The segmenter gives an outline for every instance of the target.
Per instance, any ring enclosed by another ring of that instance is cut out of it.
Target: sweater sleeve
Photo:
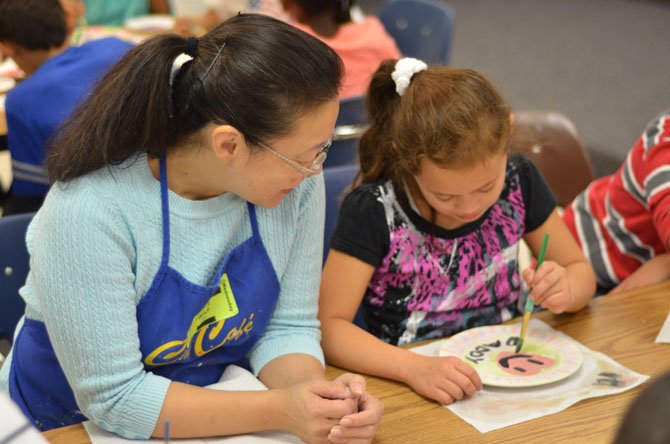
[[[249,354],[249,359],[252,370],[257,375],[268,362],[282,355],[294,353],[308,354],[315,357],[323,364],[324,358],[320,343],[321,336],[317,317],[323,246],[325,207],[325,192],[323,174],[303,182],[305,189],[296,210],[298,214],[297,220],[292,224],[293,232],[283,234],[289,237],[287,266],[279,278],[281,291],[274,313],[262,337]],[[282,225],[282,220],[276,218],[272,223]]]
[[[136,312],[136,295],[134,273],[136,247],[121,211],[108,200],[74,182],[63,188],[59,185],[54,186],[27,237],[31,258],[31,275],[38,276],[26,289],[33,294],[23,295],[37,305],[41,313],[57,358],[72,389],[79,407],[87,417],[102,427],[125,437],[137,439],[148,438],[155,427],[170,381],[164,378],[145,371],[141,359]]]

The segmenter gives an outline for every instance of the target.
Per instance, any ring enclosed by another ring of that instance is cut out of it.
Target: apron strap
[[[248,210],[251,224],[253,237],[256,239],[260,239],[260,237],[258,225],[256,216],[255,207],[252,203],[248,202],[247,201]]]
[[[161,270],[167,267],[170,254],[170,235],[169,212],[169,195],[167,185],[167,173],[166,156],[165,154],[160,157],[160,175],[161,197],[162,224],[163,244],[163,249],[160,267]]]

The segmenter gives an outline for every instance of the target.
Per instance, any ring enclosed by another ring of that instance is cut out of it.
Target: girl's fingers
[[[481,389],[483,385],[480,377],[477,371],[469,365],[464,362],[459,360],[459,361],[455,363],[454,367],[461,373],[466,377],[467,377],[477,390]]]
[[[465,397],[465,393],[462,388],[458,386],[455,382],[451,381],[452,380],[445,379],[443,383],[441,384],[441,388],[455,400],[459,400]]]
[[[532,291],[533,299],[537,305],[538,304],[542,305],[545,301],[548,298],[557,291],[555,288],[560,281],[561,277],[561,273],[557,270],[552,271],[554,272],[548,274],[544,276],[542,280],[538,282]]]
[[[439,388],[438,388],[435,394],[437,396],[430,396],[434,399],[440,403],[446,405],[451,404],[456,401],[455,400],[451,395],[444,390]]]
[[[544,262],[539,268],[535,270],[532,281],[532,287],[534,288],[552,272],[555,268],[551,262]]]
[[[450,380],[458,386],[465,396],[470,396],[477,392],[477,388],[475,382],[471,380],[470,376],[460,372],[455,372],[450,376]]]

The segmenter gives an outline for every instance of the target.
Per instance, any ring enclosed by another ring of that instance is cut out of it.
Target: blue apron
[[[275,308],[280,288],[276,274],[260,237],[254,205],[247,203],[252,232],[252,236],[234,249],[223,259],[211,285],[202,286],[190,282],[169,265],[170,244],[169,209],[165,158],[160,161],[163,248],[161,264],[148,291],[137,306],[137,317],[141,352],[145,370],[176,381],[202,386],[217,382],[227,365],[243,362],[248,353],[261,337]],[[86,417],[80,411],[53,350],[44,323],[26,318],[13,347],[9,385],[10,396],[41,431],[84,421]]]

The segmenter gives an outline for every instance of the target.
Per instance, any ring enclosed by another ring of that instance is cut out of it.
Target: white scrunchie
[[[404,58],[397,61],[393,72],[391,76],[395,83],[396,87],[396,91],[399,96],[403,95],[408,87],[414,74],[426,70],[428,66],[423,61],[413,58]]]
[[[170,74],[169,83],[170,87],[171,87],[177,74],[183,65],[187,62],[193,60],[193,57],[184,53],[180,53],[174,60],[172,65]]]

